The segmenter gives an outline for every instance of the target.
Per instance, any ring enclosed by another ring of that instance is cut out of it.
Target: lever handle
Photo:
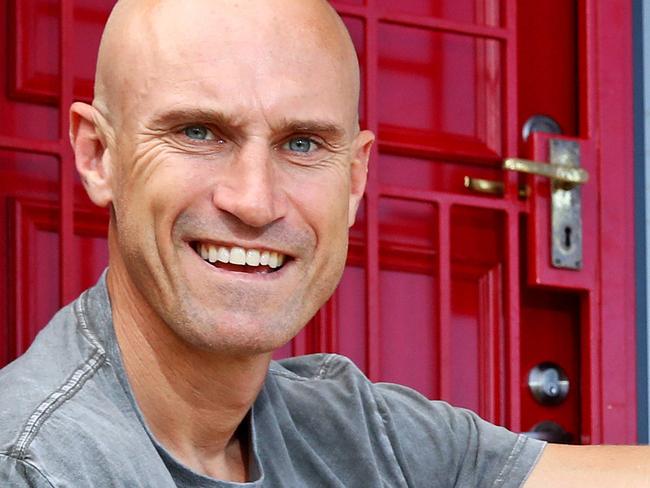
[[[545,163],[517,158],[508,158],[504,160],[503,168],[507,170],[521,172],[550,178],[555,181],[563,184],[567,189],[587,182],[589,178],[589,173],[583,168],[553,163]]]

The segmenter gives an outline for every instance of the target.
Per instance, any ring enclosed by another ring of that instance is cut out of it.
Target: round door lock
[[[561,425],[553,421],[546,420],[538,423],[528,432],[523,433],[530,437],[548,442],[555,443],[568,444],[572,442],[572,435],[565,430]]]
[[[524,124],[522,128],[522,137],[524,142],[526,142],[531,134],[536,132],[540,132],[552,134],[562,134],[563,132],[557,121],[547,115],[537,114],[530,117]]]
[[[531,369],[528,376],[528,386],[532,394],[536,401],[543,405],[557,405],[564,401],[568,395],[570,387],[570,383],[564,370],[559,366],[550,362],[544,362]]]

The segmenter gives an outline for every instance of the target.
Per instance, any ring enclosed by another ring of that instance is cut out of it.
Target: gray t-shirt
[[[396,385],[371,383],[346,357],[322,354],[288,359],[271,365],[265,384],[243,426],[249,434],[250,483],[229,483],[202,476],[185,467],[160,445],[150,433],[136,404],[125,375],[113,329],[104,276],[97,285],[58,313],[41,333],[27,353],[0,372],[0,487],[19,487],[167,487],[208,488],[241,486],[270,487],[520,487],[539,456],[545,444],[489,424],[470,412],[426,399],[415,391]]]

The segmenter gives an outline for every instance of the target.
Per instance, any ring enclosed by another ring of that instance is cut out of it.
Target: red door
[[[631,5],[615,0],[595,0],[530,2],[526,0],[343,0],[334,2],[352,33],[363,69],[362,119],[378,136],[365,199],[351,237],[350,255],[340,289],[307,328],[277,355],[332,351],[350,356],[372,379],[409,384],[427,395],[476,410],[486,418],[519,431],[531,430],[542,421],[552,421],[563,429],[572,443],[633,442],[636,437],[634,370],[633,236],[632,219]],[[102,25],[113,1],[38,0],[5,0],[0,11],[0,24],[12,27],[0,40],[3,90],[0,99],[0,231],[5,260],[0,261],[0,296],[5,297],[0,322],[0,366],[21,353],[58,307],[93,282],[106,264],[105,233],[107,216],[89,204],[74,173],[67,140],[67,107],[73,99],[90,99],[95,53]],[[581,232],[579,269],[557,268],[551,248],[551,182],[548,178],[520,174],[501,168],[507,156],[548,161],[551,136],[535,132],[524,142],[521,127],[534,114],[553,118],[567,140],[579,146],[581,167],[589,173],[589,181],[580,187],[579,226],[568,229],[557,245],[573,249]],[[549,364],[567,375],[542,384],[569,388],[565,400],[540,404],[528,388],[529,372],[541,364],[541,378],[548,379]]]

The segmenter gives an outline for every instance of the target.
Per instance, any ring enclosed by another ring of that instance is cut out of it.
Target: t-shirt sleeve
[[[515,488],[521,486],[536,463],[546,443],[507,430],[487,422],[471,411],[452,407],[447,403],[429,400],[409,388],[391,384],[375,384],[378,404],[399,462],[410,486]]]
[[[36,467],[25,461],[19,460],[0,453],[0,487],[23,488],[53,488],[53,486]]]

